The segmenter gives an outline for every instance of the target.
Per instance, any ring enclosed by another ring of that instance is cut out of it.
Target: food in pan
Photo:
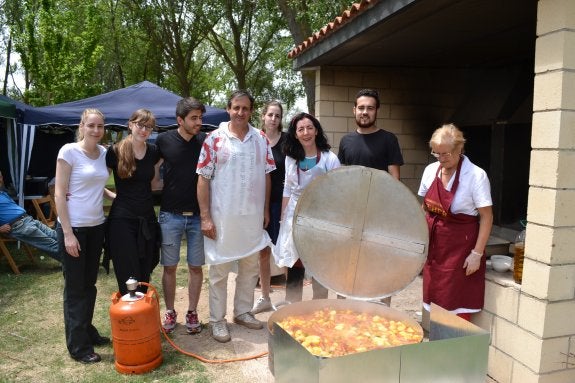
[[[387,319],[381,315],[357,312],[350,310],[338,310],[325,308],[312,313],[290,316],[277,323],[285,331],[314,355],[324,357],[336,357],[365,351],[421,342],[423,338],[421,330],[401,321]]]

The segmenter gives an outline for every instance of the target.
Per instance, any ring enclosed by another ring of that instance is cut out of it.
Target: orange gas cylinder
[[[138,374],[147,372],[161,365],[162,361],[160,329],[160,317],[157,291],[151,287],[146,294],[134,291],[139,283],[131,278],[127,283],[130,293],[123,296],[118,292],[112,295],[112,303],[110,307],[110,314],[112,339],[115,357],[115,367],[118,372],[128,374]]]

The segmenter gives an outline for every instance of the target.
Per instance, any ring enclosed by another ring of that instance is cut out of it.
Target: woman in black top
[[[113,171],[116,190],[116,195],[109,214],[106,241],[107,255],[112,261],[119,289],[122,295],[127,293],[126,281],[131,277],[139,281],[149,282],[150,275],[157,263],[158,257],[158,237],[160,233],[157,227],[157,220],[153,205],[152,188],[152,181],[156,182],[159,178],[155,166],[161,158],[156,146],[146,142],[155,126],[155,118],[149,110],[139,109],[133,113],[128,122],[128,127],[131,133],[125,138],[107,151],[106,160],[106,166]],[[144,287],[140,291],[147,291]]]
[[[270,221],[266,229],[273,243],[275,244],[278,236],[281,216],[282,196],[284,184],[285,170],[285,156],[282,150],[282,146],[286,136],[286,132],[282,132],[283,107],[279,101],[269,101],[264,106],[261,117],[262,121],[262,129],[265,133],[271,145],[276,168],[271,174],[270,217]],[[270,265],[270,259],[271,249],[267,247],[260,252],[260,283],[262,295],[254,304],[252,312],[254,314],[274,309],[270,298],[270,280],[271,276]]]

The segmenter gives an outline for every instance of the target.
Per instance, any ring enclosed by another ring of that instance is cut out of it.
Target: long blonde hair
[[[114,148],[118,161],[117,164],[117,173],[120,178],[124,179],[132,177],[136,169],[136,164],[135,155],[133,149],[133,135],[130,134],[120,141]],[[155,128],[155,117],[152,112],[146,109],[139,109],[131,115],[128,123],[136,123],[140,122],[145,123],[150,123]]]
[[[84,133],[82,127],[85,123],[89,115],[95,114],[101,117],[104,122],[105,118],[103,113],[99,110],[95,108],[86,108],[83,112],[81,116],[81,121],[80,119],[79,127],[76,132],[76,140],[77,142],[82,141],[84,137]]]

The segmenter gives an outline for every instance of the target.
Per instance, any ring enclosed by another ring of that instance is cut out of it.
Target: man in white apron
[[[209,290],[210,320],[213,338],[220,342],[228,342],[230,338],[225,317],[227,304],[227,289],[228,275],[236,261],[238,270],[234,300],[234,322],[252,329],[261,329],[264,325],[250,313],[253,306],[255,288],[259,274],[258,260],[260,250],[270,245],[271,241],[265,229],[269,221],[269,211],[268,207],[271,184],[270,172],[275,169],[272,152],[264,133],[249,125],[249,120],[253,110],[254,97],[244,91],[236,91],[229,97],[227,108],[230,118],[230,122],[224,122],[205,139],[197,165],[198,181],[198,200],[200,209],[201,229],[205,237],[204,246],[206,262],[209,266]]]

